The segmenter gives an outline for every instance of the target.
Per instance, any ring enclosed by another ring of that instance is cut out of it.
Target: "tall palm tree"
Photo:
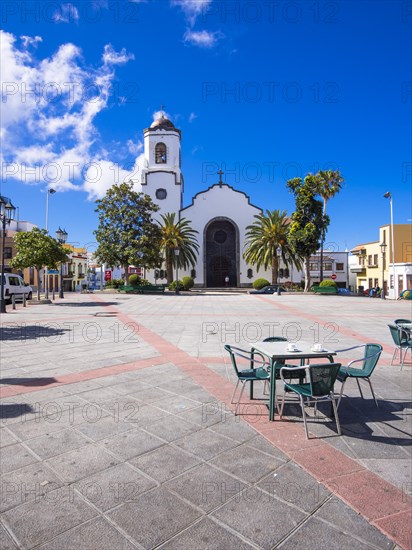
[[[191,221],[184,218],[175,221],[176,213],[168,213],[164,215],[161,215],[162,221],[158,222],[161,230],[161,248],[165,257],[167,277],[167,283],[170,284],[173,280],[173,267],[177,266],[186,269],[190,266],[194,267],[196,264],[199,245],[195,236],[198,232],[190,227]],[[175,256],[175,249],[179,249],[179,255]]]
[[[343,178],[338,170],[332,171],[331,169],[326,171],[319,171],[316,175],[316,186],[318,195],[323,199],[323,215],[325,220],[327,202],[337,194],[341,190],[344,179]],[[323,226],[321,239],[320,260],[320,283],[323,279],[323,252],[326,230],[325,226]]]
[[[266,213],[262,213],[254,216],[257,220],[251,225],[247,226],[246,231],[246,235],[245,250],[243,254],[244,259],[251,265],[256,265],[258,270],[263,266],[265,270],[271,268],[272,276],[272,284],[276,284],[278,279],[279,264],[278,253],[278,249],[285,265],[295,265],[299,270],[301,267],[301,261],[296,256],[288,243],[288,239],[289,225],[290,221],[285,211],[276,210],[272,211],[266,210]]]

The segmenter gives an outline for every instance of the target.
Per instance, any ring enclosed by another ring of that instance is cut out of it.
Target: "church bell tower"
[[[153,122],[150,127],[144,130],[144,159],[141,179],[142,191],[150,196],[160,209],[155,217],[160,218],[159,214],[163,214],[175,212],[177,215],[182,206],[183,184],[183,176],[181,172],[181,131],[163,114]]]

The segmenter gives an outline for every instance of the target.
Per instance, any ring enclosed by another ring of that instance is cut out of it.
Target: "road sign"
[[[48,272],[49,275],[58,275],[59,273],[60,272],[56,269],[49,269]]]
[[[332,274],[331,279],[334,280],[338,277],[337,276],[336,274]]]

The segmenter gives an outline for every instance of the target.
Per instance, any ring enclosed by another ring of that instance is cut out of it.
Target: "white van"
[[[13,294],[16,300],[23,300],[23,293],[29,301],[32,299],[32,287],[25,283],[21,276],[11,273],[4,273],[3,276],[4,294],[4,298],[6,303],[11,303]]]

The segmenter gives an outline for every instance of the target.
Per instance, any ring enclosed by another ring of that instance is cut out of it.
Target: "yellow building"
[[[72,251],[68,258],[70,258],[63,276],[64,282],[64,289],[73,291],[78,290],[82,290],[83,287],[87,285],[87,277],[88,261],[86,248],[77,248],[71,245],[64,245]]]
[[[394,224],[393,249],[391,228],[389,224],[379,227],[379,241],[366,243],[358,245],[351,250],[352,254],[357,256],[357,265],[351,267],[351,271],[356,274],[356,288],[362,287],[366,290],[378,286],[384,289],[386,295],[391,298],[398,297],[403,290],[412,289],[412,224]],[[383,242],[387,247],[382,247]]]

